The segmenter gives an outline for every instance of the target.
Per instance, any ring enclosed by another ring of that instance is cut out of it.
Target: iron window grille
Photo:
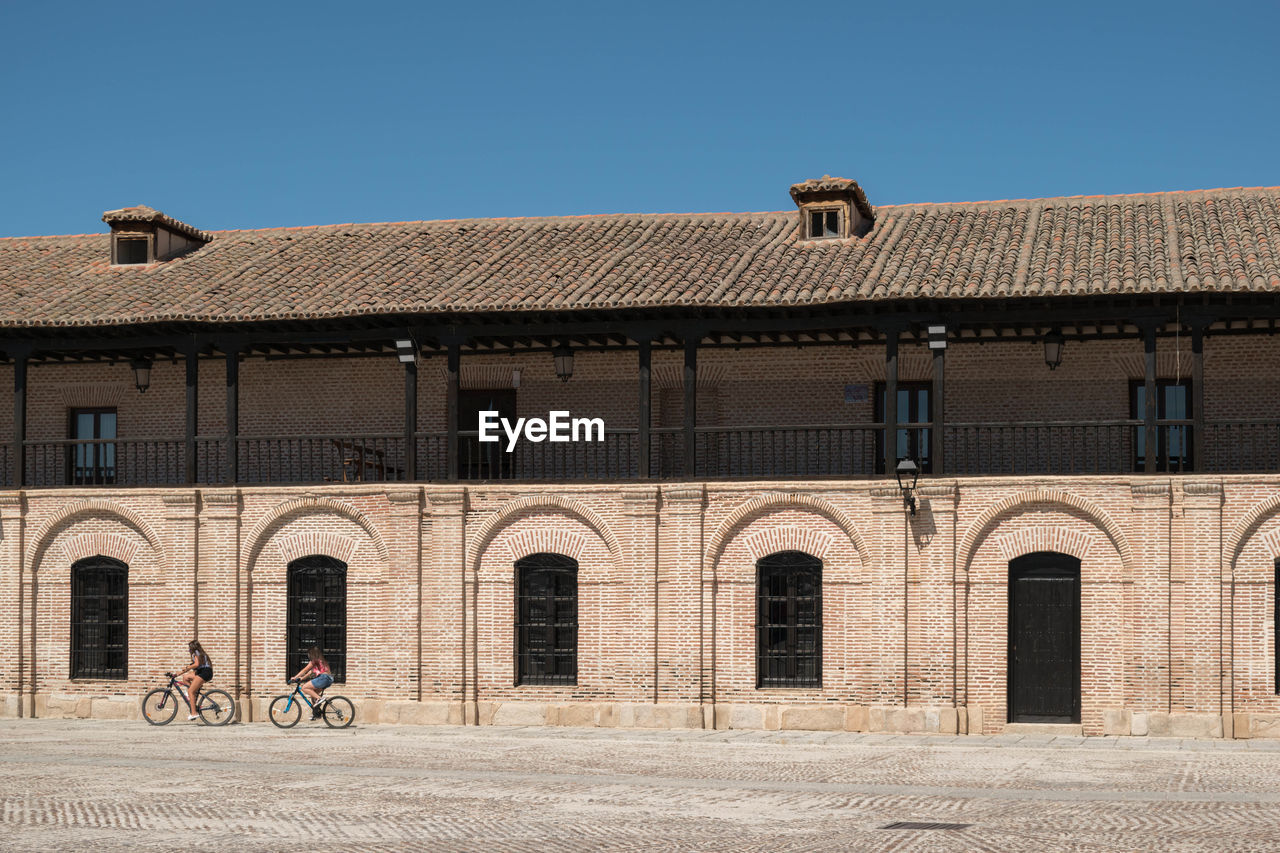
[[[574,685],[577,681],[578,600],[577,577],[578,563],[571,558],[559,554],[539,553],[518,560],[515,565],[517,577],[516,630],[516,663],[517,685]]]
[[[821,687],[822,629],[821,607],[822,561],[801,551],[784,551],[761,558],[757,563],[757,687]]]
[[[70,678],[127,679],[128,602],[128,565],[112,558],[97,556],[76,561],[71,568]]]
[[[328,662],[335,682],[345,682],[346,634],[346,592],[347,564],[329,556],[315,555],[292,560],[287,569],[287,637],[286,678],[292,677],[310,661],[306,650],[318,645]]]

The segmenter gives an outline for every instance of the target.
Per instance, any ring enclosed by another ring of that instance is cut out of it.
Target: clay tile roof
[[[89,327],[166,321],[229,322],[383,315],[670,307],[806,306],[922,298],[958,300],[987,298],[1194,292],[1280,293],[1280,188],[1241,188],[1140,195],[882,206],[869,234],[845,240],[801,241],[798,212],[661,214],[393,223],[214,232],[211,243],[178,259],[139,267],[111,267],[108,234],[0,239],[0,327]]]
[[[117,223],[144,222],[160,224],[173,231],[207,243],[213,238],[209,234],[184,223],[146,205],[128,207],[104,212],[101,220],[113,226]]]

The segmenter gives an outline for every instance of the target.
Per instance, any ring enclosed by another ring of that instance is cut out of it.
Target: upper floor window
[[[932,422],[933,412],[931,398],[933,385],[928,382],[901,382],[897,383],[897,423],[895,459],[900,460],[909,458],[916,461],[922,473],[931,473],[931,429],[927,427],[907,427],[903,424],[928,424]],[[880,381],[876,386],[876,390],[873,416],[876,422],[883,424],[886,412],[886,384]],[[877,474],[884,474],[883,431],[877,433],[875,468]]]
[[[286,678],[295,674],[309,662],[307,651],[313,646],[319,646],[330,667],[335,682],[345,682],[346,634],[346,614],[347,608],[346,585],[347,565],[338,559],[322,555],[313,555],[295,560],[287,566],[287,643]]]
[[[843,236],[842,210],[838,208],[809,209],[807,218],[808,226],[807,238],[812,239],[838,238]]]
[[[112,442],[117,436],[117,416],[115,408],[75,408],[69,412],[68,438],[79,443],[68,445],[67,450],[67,481],[73,485],[109,485],[116,482],[116,445]]]
[[[128,601],[128,565],[109,557],[97,556],[76,561],[71,568],[70,678],[127,679]]]
[[[801,551],[783,551],[761,558],[757,563],[757,687],[821,687],[821,624],[822,561]]]
[[[578,595],[577,575],[578,563],[571,558],[559,554],[541,553],[528,556],[516,562],[517,585],[516,630],[517,684],[553,684],[572,685],[577,683]]]
[[[464,479],[503,479],[513,477],[513,457],[517,454],[505,452],[505,442],[480,442],[478,436],[478,418],[482,411],[499,411],[499,417],[514,421],[516,417],[516,391],[512,389],[465,389],[459,391],[458,399],[459,451],[459,478]]]
[[[1191,471],[1193,462],[1191,448],[1192,428],[1189,424],[1171,423],[1159,423],[1157,429],[1157,441],[1155,466],[1157,471],[1174,473]],[[1156,421],[1189,421],[1192,417],[1190,380],[1159,379],[1156,383]],[[1130,387],[1130,419],[1144,420],[1146,405],[1146,389],[1144,380],[1132,380]],[[1145,428],[1137,425],[1134,438],[1134,471],[1145,471],[1147,449]]]

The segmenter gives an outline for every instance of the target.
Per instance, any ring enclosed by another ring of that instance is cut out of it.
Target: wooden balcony
[[[548,481],[619,481],[653,479],[866,479],[884,476],[883,424],[819,424],[815,425],[696,427],[692,469],[686,467],[686,432],[679,428],[652,428],[647,469],[643,469],[639,429],[608,430],[601,442],[557,443],[520,441],[509,454],[502,443],[479,443],[475,431],[457,433],[457,477],[450,478],[448,435],[441,433],[418,434],[412,455],[402,434],[345,434],[237,436],[237,476],[233,479],[226,437],[196,437],[194,479],[187,476],[187,446],[183,438],[165,438],[28,441],[24,444],[26,485],[31,488],[166,486],[188,484],[303,484],[471,480]],[[1076,422],[973,422],[945,424],[940,445],[933,441],[933,424],[905,423],[896,429],[898,455],[915,458],[925,475],[946,477],[1280,472],[1280,420],[1205,421],[1199,438],[1191,421],[1171,420],[1156,423],[1154,472],[1146,464],[1146,425],[1141,419]],[[0,483],[12,487],[14,470],[11,445],[0,444]]]

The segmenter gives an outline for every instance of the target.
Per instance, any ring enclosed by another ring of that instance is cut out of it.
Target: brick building
[[[1280,366],[1274,334],[1280,310],[1280,188],[873,208],[855,182],[828,178],[792,186],[796,210],[756,214],[636,215],[355,225],[206,233],[144,206],[105,213],[109,234],[0,239],[0,352],[0,484],[0,712],[10,716],[134,716],[139,698],[199,635],[244,720],[259,720],[307,644],[324,644],[365,721],[998,732],[1010,724],[1079,726],[1085,733],[1280,736],[1276,584],[1280,554]],[[600,441],[480,443],[477,413],[541,419],[557,409],[604,422]]]

